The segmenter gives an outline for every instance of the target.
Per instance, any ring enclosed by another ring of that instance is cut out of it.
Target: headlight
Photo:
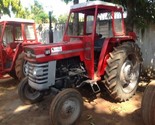
[[[25,55],[29,58],[35,58],[35,55],[33,50],[31,49],[29,49],[25,48],[24,51]]]
[[[43,69],[41,68],[34,68],[33,71],[33,75],[36,76],[43,75]]]
[[[45,55],[50,55],[51,54],[51,50],[49,49],[45,49]]]
[[[29,68],[27,63],[25,63],[24,70],[27,77],[28,73]]]

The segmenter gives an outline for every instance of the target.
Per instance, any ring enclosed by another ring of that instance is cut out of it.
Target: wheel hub
[[[126,60],[122,66],[120,74],[120,78],[123,91],[127,93],[130,93],[135,87],[137,83],[139,74],[139,65],[135,64],[134,66],[131,60]]]
[[[122,72],[121,76],[123,77],[124,81],[125,82],[129,82],[133,71],[133,65],[131,61],[127,61],[123,64],[122,69],[121,73]]]
[[[75,110],[76,106],[76,103],[74,101],[70,100],[66,100],[63,105],[62,107],[61,114],[63,118],[65,118],[69,117],[74,114],[74,113],[76,109]]]

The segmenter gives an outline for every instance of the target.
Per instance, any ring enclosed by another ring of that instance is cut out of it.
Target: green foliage
[[[126,25],[129,27],[133,28],[134,24],[138,29],[144,29],[152,23],[155,23],[155,2],[154,4],[153,0],[102,0],[100,1],[104,1],[120,4],[126,9],[124,10],[127,10],[128,15],[126,21]],[[94,0],[86,0],[89,1],[96,1]]]
[[[0,13],[3,14],[8,14],[10,17],[10,13],[12,13],[9,11],[13,11],[12,12],[16,14],[17,13],[19,12],[21,8],[20,5],[20,0],[0,0]]]
[[[67,4],[72,1],[74,0],[61,0],[63,1]]]
[[[34,17],[40,14],[42,11],[43,13],[43,8],[41,4],[37,1],[35,0],[34,3],[35,4],[31,6],[31,14],[32,12],[35,16],[33,17],[36,18]]]
[[[143,2],[141,2],[142,0],[138,3],[139,2],[137,2],[134,7],[133,13],[135,16],[133,18],[133,22],[136,24],[137,28],[142,29],[146,28],[150,25],[149,24],[155,23],[155,3],[154,3],[147,1],[143,0]]]
[[[42,12],[38,14],[37,15],[35,18],[36,22],[41,23],[47,23],[48,21],[48,14],[47,14],[43,12]]]
[[[37,1],[35,0],[34,3],[35,4],[31,6],[31,11],[32,17],[30,17],[36,21],[34,22],[41,23],[47,23],[49,21],[48,16],[48,14],[44,12],[43,6]],[[52,21],[55,22],[57,21],[55,17],[52,15]]]
[[[74,5],[75,4],[79,3],[79,0],[61,0],[63,1],[67,4],[72,1],[73,1]]]
[[[16,17],[21,18],[29,19],[33,19],[36,21],[34,22],[41,23],[47,23],[48,21],[48,14],[44,12],[43,6],[36,0],[34,1],[34,5],[31,6],[30,10],[27,8],[23,8],[20,3],[20,0],[0,0],[0,14],[8,14],[10,17],[11,10],[15,15]],[[57,21],[55,17],[53,15],[52,17],[52,21],[55,22]]]
[[[17,19],[18,18],[31,19],[32,16],[28,8],[21,8],[20,10],[16,15]]]
[[[68,18],[68,14],[64,14],[66,15],[60,15],[58,18],[58,23],[66,23],[66,22]]]

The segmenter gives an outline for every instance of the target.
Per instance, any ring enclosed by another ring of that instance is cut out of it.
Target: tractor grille
[[[48,83],[48,73],[49,69],[48,71],[49,66],[48,63],[37,64],[28,62],[28,77],[31,82],[39,84],[44,84]]]
[[[56,65],[56,61],[50,61],[46,63],[36,64],[38,63],[32,63],[28,62],[28,65],[26,71],[27,69],[28,75],[28,84],[33,88],[37,90],[42,90],[40,91],[48,89],[55,84],[55,79]]]

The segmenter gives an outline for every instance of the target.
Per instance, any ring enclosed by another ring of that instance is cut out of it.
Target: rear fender
[[[97,72],[97,76],[100,77],[102,75],[104,75],[105,69],[107,65],[107,60],[109,57],[109,53],[113,51],[113,47],[116,47],[118,44],[129,41],[134,42],[136,42],[132,39],[123,38],[121,39],[111,38],[107,38],[103,44],[99,59]]]

